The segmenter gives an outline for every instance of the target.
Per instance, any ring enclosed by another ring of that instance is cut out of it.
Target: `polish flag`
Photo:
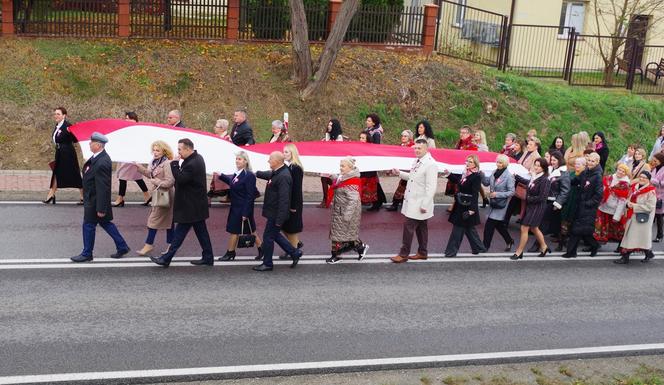
[[[176,155],[178,139],[189,138],[194,144],[195,150],[205,158],[207,172],[233,173],[235,169],[235,154],[240,151],[247,152],[254,170],[268,169],[267,159],[272,151],[283,151],[283,143],[270,143],[239,147],[209,132],[152,123],[109,119],[103,119],[77,123],[69,129],[80,142],[84,157],[88,158],[92,155],[88,146],[92,132],[102,132],[109,140],[105,147],[113,161],[147,163],[152,160],[151,145],[154,141],[162,140],[169,144]],[[355,157],[357,167],[362,171],[381,171],[395,169],[409,170],[416,156],[412,148],[392,145],[381,145],[356,142],[319,141],[295,142],[305,171],[317,173],[338,173],[340,160],[347,156]],[[498,153],[442,149],[431,149],[430,153],[437,162],[439,171],[447,170],[453,173],[462,173],[465,169],[465,158],[472,153],[478,156],[481,170],[488,174],[496,169],[495,162]],[[529,172],[521,165],[512,160],[508,170],[525,177]]]

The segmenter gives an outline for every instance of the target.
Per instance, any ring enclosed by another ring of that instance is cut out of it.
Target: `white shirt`
[[[56,126],[56,128],[53,135],[53,142],[56,143],[56,137],[60,135],[62,125],[63,125],[65,120],[63,118],[63,120],[59,122]]]

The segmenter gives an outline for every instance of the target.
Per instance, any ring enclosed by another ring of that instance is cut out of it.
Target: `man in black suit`
[[[111,159],[104,149],[108,139],[103,135],[95,131],[91,137],[89,146],[93,156],[84,164],[82,182],[83,186],[84,204],[83,240],[84,246],[83,251],[70,259],[75,262],[85,262],[92,261],[96,230],[98,224],[109,234],[115,243],[117,251],[109,257],[114,258],[119,258],[128,253],[130,249],[115,225],[111,222],[113,218],[111,206],[111,184],[112,164]]]
[[[207,190],[206,166],[203,157],[194,150],[194,143],[189,139],[185,138],[178,141],[178,154],[183,161],[181,165],[176,161],[169,163],[175,180],[174,209],[174,221],[176,225],[172,242],[167,252],[159,258],[150,257],[153,262],[164,267],[168,267],[172,259],[186,237],[190,229],[193,228],[202,250],[202,259],[190,262],[195,265],[213,265],[213,252],[209,234],[206,225],[206,220],[209,216]]]
[[[289,168],[285,166],[283,153],[279,152],[272,152],[268,160],[271,171],[259,171],[255,173],[257,177],[263,179],[268,180],[265,192],[262,214],[267,220],[264,231],[262,248],[264,257],[261,265],[253,267],[253,270],[260,271],[271,271],[273,268],[273,261],[274,241],[288,254],[292,257],[291,269],[295,267],[302,255],[302,251],[294,247],[281,233],[281,227],[289,216],[292,179]]]
[[[169,125],[182,128],[185,127],[185,126],[181,119],[181,112],[178,110],[173,110],[168,113],[167,117],[167,121]]]
[[[231,132],[230,136],[233,143],[238,146],[252,145],[256,143],[253,135],[253,131],[247,122],[247,115],[245,111],[241,110],[236,110],[233,117],[234,123]]]

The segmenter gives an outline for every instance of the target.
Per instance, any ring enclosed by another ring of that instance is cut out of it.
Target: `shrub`
[[[346,40],[350,41],[380,43],[384,42],[389,39],[395,27],[399,24],[401,15],[404,8],[404,0],[364,0],[358,10],[350,24],[346,36]]]
[[[282,40],[287,38],[286,32],[290,30],[290,9],[287,0],[242,0],[241,12],[245,12],[245,15],[241,15],[241,29],[248,30],[249,25],[253,33],[253,37],[257,39]],[[319,40],[323,39],[327,36],[328,4],[328,0],[304,0],[305,7],[310,40]]]

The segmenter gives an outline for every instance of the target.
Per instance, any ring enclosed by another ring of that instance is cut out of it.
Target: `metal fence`
[[[634,68],[634,79],[632,91],[641,94],[664,94],[664,46],[644,45],[642,53],[642,61],[638,64],[641,66]]]
[[[619,87],[626,88],[628,85],[628,80],[629,68],[626,72],[620,73],[616,73],[616,67],[619,60],[625,60],[627,69],[630,65],[632,58],[625,57],[625,47],[628,39],[624,37],[619,37],[579,34],[575,34],[573,40],[571,63],[570,67],[569,84],[574,85],[611,87]],[[615,50],[615,55],[610,54]]]
[[[561,78],[568,79],[570,52],[573,41],[571,37],[575,35],[574,29],[567,27],[545,26],[518,24],[512,24],[509,29],[506,47],[504,68],[524,76]]]
[[[63,0],[59,1],[43,0],[14,0],[14,21],[16,33],[20,35],[40,35],[94,37],[105,37],[116,36],[118,31],[117,0]]]
[[[245,40],[292,41],[290,14],[290,9],[287,2],[275,2],[248,0],[242,0],[240,4],[240,15],[239,38]],[[327,4],[305,5],[305,11],[307,19],[309,39],[312,41],[325,40],[328,34],[327,27],[328,29],[329,8]]]
[[[439,9],[435,47],[436,51],[441,54],[500,68],[502,66],[508,25],[508,17],[500,14],[446,0],[438,0]]]
[[[196,0],[186,1],[142,0],[131,0],[131,36],[136,37],[163,38],[212,39],[221,39],[226,38],[226,26],[228,10],[227,2],[223,0]]]
[[[391,6],[361,5],[351,21],[345,36],[345,41],[351,42],[368,43],[379,43],[391,45],[420,45],[422,42],[424,18],[424,7],[418,6]]]

